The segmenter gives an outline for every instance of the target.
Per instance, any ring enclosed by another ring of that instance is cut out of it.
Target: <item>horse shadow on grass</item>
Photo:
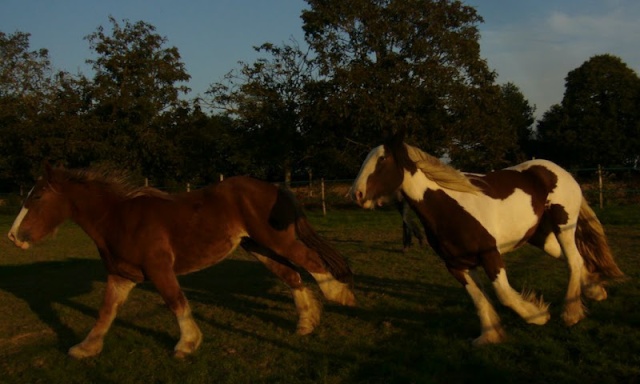
[[[62,306],[75,310],[96,320],[104,291],[104,287],[96,288],[95,283],[105,283],[107,274],[100,259],[70,258],[64,260],[40,262],[28,264],[0,266],[0,289],[5,291],[26,302],[33,313],[56,334],[61,352],[82,340],[89,329],[77,331],[72,328],[56,306]],[[271,316],[263,310],[267,307],[247,298],[260,296],[277,301],[287,301],[286,295],[271,294],[267,292],[277,282],[258,261],[247,260],[228,259],[215,266],[199,272],[178,277],[188,300],[227,308],[238,313],[253,313],[264,321],[295,329],[295,324],[277,316]],[[173,345],[176,341],[167,333],[153,330],[153,320],[148,320],[148,325],[138,326],[116,317],[114,326],[121,326],[136,330],[143,334],[154,338],[168,345]],[[76,297],[93,293],[99,297],[95,306],[87,305],[78,301]],[[150,282],[145,282],[136,286],[132,295],[140,289],[158,294]],[[295,314],[295,307],[291,298],[291,311]]]
[[[101,262],[94,259],[70,258],[65,260],[39,262],[28,264],[0,266],[0,289],[10,293],[27,303],[32,312],[56,334],[60,342],[66,344],[73,340],[78,341],[78,337],[75,333],[60,316],[59,311],[53,307],[57,304],[74,308],[88,315],[97,315],[97,309],[92,309],[72,301],[74,297],[94,291],[93,282],[106,280],[106,273]]]

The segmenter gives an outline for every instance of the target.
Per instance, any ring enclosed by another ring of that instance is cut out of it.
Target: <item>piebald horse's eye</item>
[[[381,155],[378,159],[378,163],[379,163],[385,160],[386,158],[386,157],[384,154],[382,157]]]

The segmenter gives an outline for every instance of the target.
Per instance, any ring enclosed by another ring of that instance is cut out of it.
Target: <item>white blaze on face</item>
[[[381,145],[371,150],[364,161],[357,177],[353,184],[349,193],[351,197],[357,201],[365,208],[371,207],[373,203],[370,201],[362,201],[360,200],[366,196],[366,184],[368,178],[375,170],[378,158],[384,155],[384,147]]]
[[[23,242],[18,239],[18,232],[21,224],[24,218],[28,214],[28,209],[23,206],[21,210],[15,220],[8,234],[9,239],[17,246],[23,249],[27,249],[29,246],[29,242]],[[27,200],[32,193],[33,189],[32,189],[27,196]]]

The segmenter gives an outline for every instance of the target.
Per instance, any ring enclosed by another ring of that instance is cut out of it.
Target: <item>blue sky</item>
[[[102,26],[109,28],[108,16],[112,15],[119,21],[126,19],[132,22],[142,20],[155,26],[158,34],[167,37],[169,46],[177,47],[192,79],[188,85],[193,91],[193,96],[204,93],[210,84],[220,80],[229,71],[238,67],[237,61],[251,62],[257,57],[252,47],[267,41],[278,44],[288,42],[292,37],[303,43],[300,13],[308,4],[302,0],[188,0],[179,2],[170,0],[0,0],[0,31],[7,33],[18,31],[31,33],[31,49],[47,48],[54,68],[75,73],[79,71],[89,75],[89,69],[84,63],[92,54],[84,37]],[[561,101],[564,90],[564,79],[568,72],[596,54],[610,53],[618,56],[638,73],[640,66],[640,0],[544,0],[528,1],[506,0],[467,0],[467,4],[475,6],[485,22],[480,25],[482,56],[498,74],[500,83],[510,81],[516,84],[531,103],[536,105],[538,118],[552,105]]]

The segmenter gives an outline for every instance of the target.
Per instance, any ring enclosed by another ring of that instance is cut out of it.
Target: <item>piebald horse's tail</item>
[[[593,211],[583,197],[576,229],[576,244],[580,253],[584,259],[585,265],[590,274],[591,283],[597,283],[604,280],[621,279],[625,277],[624,273],[620,270],[613,258],[611,251],[607,242],[603,227]]]

